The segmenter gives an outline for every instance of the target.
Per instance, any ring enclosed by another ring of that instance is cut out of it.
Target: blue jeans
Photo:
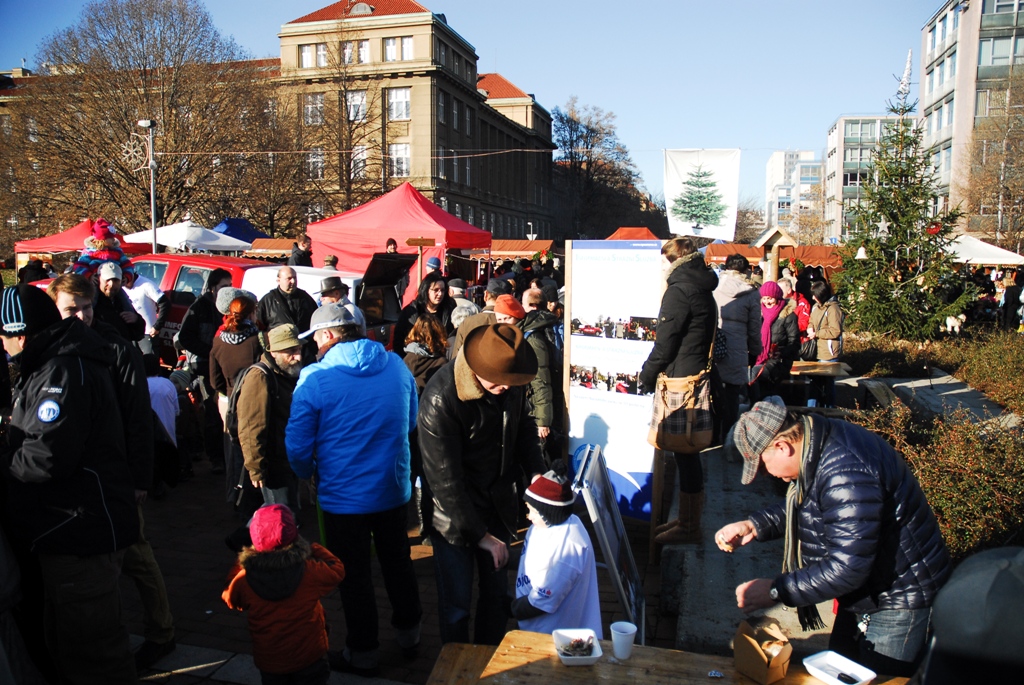
[[[403,632],[417,633],[422,616],[417,580],[411,558],[409,541],[406,530],[406,504],[389,510],[368,514],[334,514],[324,511],[323,516],[327,548],[341,560],[345,568],[345,580],[338,586],[347,623],[346,647],[353,652],[371,653],[378,649],[378,615],[371,571],[371,539],[377,554],[385,586],[392,609],[392,624],[400,634],[400,642]]]
[[[478,572],[479,594],[474,622],[474,644],[499,645],[505,634],[509,616],[507,612],[508,594],[508,564],[496,571],[491,553],[476,547],[450,545],[440,534],[433,532],[431,537],[438,594],[438,608],[442,645],[452,642],[469,643],[469,619],[471,611],[474,566]],[[507,535],[498,535],[500,539],[507,543]]]
[[[931,608],[914,610],[883,610],[868,614],[858,614],[842,609],[837,614],[829,644],[829,648],[881,674],[908,677],[914,675],[923,658],[928,638]]]

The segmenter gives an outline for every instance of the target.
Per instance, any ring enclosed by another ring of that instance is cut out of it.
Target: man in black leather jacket
[[[508,543],[516,533],[519,498],[516,487],[524,475],[535,479],[546,470],[537,431],[524,390],[537,373],[537,359],[519,329],[507,324],[495,324],[472,330],[454,362],[442,367],[427,384],[419,404],[418,433],[426,478],[434,494],[435,507],[431,539],[434,551],[442,642],[470,642],[469,623],[474,567],[479,569],[479,597],[474,624],[476,644],[500,644],[508,621]]]
[[[762,465],[769,473],[791,483],[786,506],[780,503],[720,529],[714,537],[723,552],[754,541],[785,537],[784,572],[777,577],[750,580],[736,587],[737,605],[747,613],[779,603],[797,607],[804,628],[814,624],[816,604],[838,598],[839,606],[829,647],[870,668],[884,674],[912,676],[925,650],[932,603],[953,569],[936,519],[919,485],[901,456],[878,435],[848,422],[813,415],[800,417],[788,412],[778,396],[755,404],[737,423],[733,438],[745,461],[742,482],[749,485]]]

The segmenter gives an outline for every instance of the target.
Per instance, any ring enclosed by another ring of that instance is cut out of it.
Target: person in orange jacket
[[[328,643],[324,611],[320,599],[333,591],[345,577],[344,564],[327,549],[298,536],[294,515],[286,505],[272,504],[256,510],[249,527],[253,545],[243,549],[222,597],[228,607],[248,612],[248,624],[253,646],[253,658],[265,685],[281,682],[321,685],[327,683],[330,673],[327,657]]]

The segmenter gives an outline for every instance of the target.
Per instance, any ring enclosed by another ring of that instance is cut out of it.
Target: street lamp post
[[[148,165],[150,176],[150,202],[151,220],[152,250],[156,254],[158,250],[156,230],[156,218],[155,175],[157,167],[154,152],[154,133],[156,122],[150,119],[138,120],[138,126],[142,128],[148,129]]]

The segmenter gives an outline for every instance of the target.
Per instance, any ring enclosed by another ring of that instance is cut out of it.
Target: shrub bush
[[[1024,434],[1017,430],[1002,429],[993,424],[975,423],[967,413],[959,412],[927,422],[919,422],[905,405],[896,403],[890,407],[868,412],[856,412],[851,420],[876,432],[901,452],[917,478],[937,518],[944,538],[952,556],[957,561],[977,551],[988,548],[1021,543],[1024,526],[1024,480],[1020,476],[1024,471]]]

